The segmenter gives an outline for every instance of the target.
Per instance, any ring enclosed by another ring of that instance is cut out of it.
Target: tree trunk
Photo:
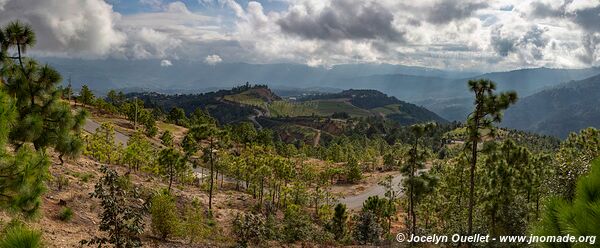
[[[210,162],[210,177],[209,196],[209,210],[212,210],[212,206],[213,188],[213,181],[214,183],[213,172],[214,168],[213,163],[213,141],[211,137],[210,140],[210,147],[209,145],[210,152],[209,156]]]
[[[478,132],[479,124],[479,105],[475,112],[474,121],[474,125],[472,128],[471,132],[474,132],[471,142],[472,142],[471,152],[472,154],[471,158],[470,171],[470,180],[469,195],[468,218],[468,230],[467,235],[472,235],[473,217],[474,200],[475,180],[475,174],[477,159],[477,148],[479,137],[476,133]]]

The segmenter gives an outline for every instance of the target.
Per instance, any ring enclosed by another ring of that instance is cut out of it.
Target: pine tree
[[[533,231],[534,235],[541,236],[557,236],[571,235],[576,237],[581,236],[594,236],[600,234],[600,222],[598,221],[598,214],[600,210],[600,159],[596,159],[592,164],[590,174],[580,177],[577,183],[576,192],[571,202],[563,197],[557,197],[549,199],[542,214],[540,222],[536,224]],[[543,243],[542,247],[571,247],[572,243]],[[590,243],[578,243],[581,247],[594,246]],[[575,247],[578,247],[576,243]]]
[[[162,145],[166,146],[167,147],[172,147],[173,145],[173,137],[172,133],[168,130],[162,134],[160,138],[161,140]]]
[[[27,51],[27,50],[35,45],[36,41],[36,36],[33,30],[30,25],[24,24],[17,20],[9,23],[4,29],[4,37],[2,46],[2,50],[6,51],[11,48],[16,48],[17,52],[17,58],[19,63],[22,68],[23,64],[23,56]]]
[[[84,153],[89,156],[90,156],[99,162],[111,164],[117,162],[121,159],[122,151],[122,146],[116,142],[115,137],[115,131],[113,125],[107,122],[106,123],[102,123],[100,127],[96,129],[95,133],[91,135],[86,137],[86,145]]]
[[[345,236],[347,231],[347,223],[348,215],[346,209],[346,205],[339,203],[338,203],[334,209],[334,215],[331,221],[330,228],[331,231],[334,235],[335,239],[339,241],[344,239]]]
[[[79,98],[81,103],[85,105],[91,105],[94,103],[95,97],[93,93],[89,88],[87,85],[83,85],[80,91]]]
[[[11,143],[19,147],[27,143],[32,143],[37,151],[44,151],[49,147],[55,148],[61,155],[75,156],[82,147],[78,135],[87,115],[83,112],[73,115],[68,104],[61,101],[62,92],[56,87],[61,80],[61,75],[48,65],[39,65],[35,60],[24,57],[25,52],[35,44],[35,35],[29,26],[16,21],[8,24],[4,31],[5,40],[2,46],[3,54],[12,49],[17,49],[18,57],[12,57],[19,62],[15,64],[11,59],[4,61],[0,75],[5,83],[5,90],[11,96],[15,97],[18,114],[15,126],[11,131],[10,137]]]
[[[128,141],[127,146],[124,151],[123,159],[124,164],[129,166],[129,171],[134,170],[138,170],[142,167],[152,167],[154,164],[156,159],[155,150],[150,142],[138,131],[131,136]]]
[[[502,118],[502,111],[506,109],[517,101],[517,94],[514,92],[495,94],[494,92],[496,88],[495,83],[489,80],[483,79],[478,80],[471,80],[468,82],[469,88],[475,95],[475,109],[469,116],[466,124],[468,139],[466,143],[465,149],[469,149],[471,154],[470,161],[470,178],[469,197],[468,220],[468,234],[472,234],[473,226],[473,213],[475,202],[475,175],[477,162],[478,148],[478,144],[482,141],[483,137],[482,130],[488,130],[490,136],[494,136],[494,131],[493,122],[500,122]]]
[[[208,140],[208,146],[203,150],[204,160],[209,163],[210,169],[209,202],[209,209],[212,209],[212,203],[214,183],[214,175],[215,167],[217,159],[216,155],[219,148],[224,142],[223,138],[225,138],[223,131],[218,128],[214,122],[204,124],[191,127],[190,133],[196,142],[196,144],[200,144],[202,140]]]
[[[424,135],[434,129],[436,125],[433,123],[428,123],[426,124],[417,124],[410,127],[411,132],[414,140],[411,148],[408,154],[409,157],[407,163],[401,167],[401,172],[409,177],[404,181],[404,186],[408,194],[409,204],[408,204],[411,223],[411,233],[415,236],[417,228],[417,220],[415,211],[417,200],[417,195],[423,193],[424,188],[418,186],[428,185],[428,182],[423,180],[427,178],[417,176],[417,172],[425,167],[425,163],[427,152],[422,148],[422,139]]]
[[[50,161],[42,152],[37,152],[33,150],[28,146],[22,146],[13,154],[5,150],[6,144],[11,127],[17,116],[16,109],[14,105],[14,101],[7,95],[0,90],[0,207],[12,209],[30,215],[34,214],[42,203],[40,198],[45,189],[45,180],[49,177],[48,168]]]
[[[186,170],[186,164],[184,158],[179,151],[174,148],[170,147],[164,149],[160,152],[158,161],[160,166],[160,173],[168,177],[169,181],[168,192],[170,192],[173,182],[175,178]]]
[[[34,214],[41,204],[41,196],[45,189],[45,182],[49,176],[48,168],[51,162],[46,154],[46,148],[54,148],[60,155],[61,162],[64,156],[73,157],[80,152],[82,143],[78,135],[86,117],[85,111],[73,115],[69,106],[61,100],[61,92],[56,86],[62,79],[58,72],[47,65],[41,66],[34,60],[23,56],[35,44],[36,38],[31,26],[15,21],[0,29],[0,80],[2,84],[0,90],[0,206],[10,208],[24,213],[28,215]],[[12,144],[14,149],[10,152],[6,151],[5,147],[7,143]],[[16,53],[16,57],[7,55]]]

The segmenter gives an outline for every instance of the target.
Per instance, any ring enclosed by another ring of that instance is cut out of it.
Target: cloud
[[[139,0],[139,3],[152,7],[154,9],[159,9],[161,8],[163,4],[162,0]]]
[[[549,43],[549,39],[545,35],[546,30],[543,29],[537,26],[531,26],[525,33],[513,32],[515,31],[514,27],[507,28],[503,26],[497,26],[491,33],[491,37],[490,39],[491,45],[499,56],[506,57],[513,53],[515,53],[523,59],[528,60],[540,60],[544,56],[543,51]]]
[[[211,65],[215,65],[222,62],[222,58],[218,55],[214,54],[212,55],[210,55],[205,58],[205,63]]]
[[[445,24],[457,20],[462,20],[466,18],[471,17],[475,11],[489,6],[486,2],[475,1],[459,0],[441,0],[433,5],[429,12],[427,19],[430,23],[437,24]]]
[[[404,33],[398,30],[394,25],[394,16],[391,11],[375,1],[343,0],[332,0],[329,6],[320,9],[312,8],[305,6],[298,6],[290,10],[287,14],[276,22],[284,32],[309,39],[328,40],[336,41],[341,40],[380,39],[394,41],[402,41]]]
[[[179,1],[175,1],[168,4],[166,7],[167,12],[174,13],[187,14],[191,14],[184,2]]]
[[[4,5],[10,0],[0,0],[0,11],[4,10]]]
[[[164,59],[166,60],[161,60],[160,65],[162,67],[169,67],[173,65],[171,61],[169,60]]]
[[[5,24],[9,21],[18,19],[31,24],[38,35],[38,43],[35,49],[44,53],[60,55],[99,56],[107,55],[126,42],[126,35],[115,27],[121,15],[113,11],[112,6],[101,0],[91,0],[85,1],[75,0],[53,1],[19,0],[5,0],[4,9],[0,14],[0,24]]]
[[[129,41],[124,50],[128,58],[141,59],[171,57],[177,57],[174,50],[180,46],[182,42],[181,40],[171,37],[171,35],[149,28],[144,27],[138,30],[132,30],[129,34]]]

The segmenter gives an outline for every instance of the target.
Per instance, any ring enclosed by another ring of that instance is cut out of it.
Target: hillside
[[[408,125],[421,122],[433,121],[438,122],[446,122],[445,120],[434,113],[422,107],[406,102],[399,100],[393,96],[389,96],[376,90],[347,90],[340,93],[317,95],[304,98],[301,101],[305,103],[316,103],[320,111],[325,114],[331,114],[332,111],[339,112],[344,112],[354,116],[362,117],[367,116],[378,116],[397,121],[404,125]],[[332,105],[338,108],[331,108]]]
[[[165,113],[174,107],[179,107],[189,114],[197,108],[207,109],[209,113],[222,123],[230,123],[240,121],[258,115],[269,117],[306,117],[310,116],[321,117],[329,117],[333,116],[345,118],[364,117],[381,117],[396,121],[403,125],[408,125],[421,122],[433,121],[442,123],[446,121],[434,113],[422,107],[399,100],[375,90],[347,90],[340,93],[311,95],[302,98],[296,101],[285,100],[273,93],[268,87],[259,85],[255,86],[246,85],[227,90],[222,90],[195,95],[165,95],[154,93],[130,93],[128,97],[137,97],[143,100],[147,106],[161,108]]]
[[[522,99],[513,107],[509,108],[505,115],[503,125],[507,127],[531,131],[554,136],[564,138],[571,132],[575,132],[587,127],[600,127],[600,74],[583,80],[566,83],[557,87],[540,92]]]

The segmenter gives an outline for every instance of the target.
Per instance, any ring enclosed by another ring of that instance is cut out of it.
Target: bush
[[[98,229],[106,234],[102,236],[93,236],[92,239],[79,241],[81,245],[95,246],[100,247],[110,244],[116,247],[142,247],[140,235],[144,230],[144,221],[143,217],[147,209],[147,204],[140,204],[142,201],[138,188],[131,185],[129,179],[119,176],[117,172],[103,165],[100,170],[104,175],[95,186],[95,190],[89,195],[99,200],[103,211],[98,215],[101,219]]]
[[[262,216],[249,213],[245,214],[238,214],[233,222],[233,228],[232,230],[233,234],[237,239],[238,245],[242,247],[246,247],[250,244],[258,245],[264,240],[267,233],[266,225],[265,220]]]
[[[371,211],[367,210],[365,211],[361,211],[359,215],[355,219],[356,224],[353,231],[353,238],[357,241],[362,245],[366,244],[379,242],[381,235],[383,231],[377,220],[376,215]]]
[[[62,207],[58,215],[58,218],[63,221],[70,221],[72,218],[74,214],[71,208],[67,207]]]
[[[178,233],[180,222],[178,218],[177,208],[174,197],[169,194],[166,190],[164,190],[156,194],[155,194],[151,200],[150,212],[152,221],[151,226],[152,232],[156,235],[165,240],[170,236],[177,235]]]
[[[61,191],[69,185],[69,179],[63,175],[60,175],[55,178],[55,180],[57,185],[58,191]]]
[[[41,237],[42,233],[39,231],[30,229],[24,225],[20,223],[12,226],[7,227],[3,233],[0,233],[2,237],[0,240],[0,248],[34,248],[43,246]]]
[[[357,182],[362,179],[362,170],[360,166],[356,160],[352,159],[347,163],[346,168],[346,176],[347,180],[349,183],[353,183]]]
[[[208,231],[203,219],[202,209],[198,202],[195,199],[190,205],[186,207],[184,214],[184,218],[182,221],[183,228],[182,235],[189,240],[190,243],[194,243],[203,238],[206,237]]]

